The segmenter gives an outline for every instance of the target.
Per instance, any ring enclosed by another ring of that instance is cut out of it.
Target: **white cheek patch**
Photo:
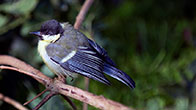
[[[61,60],[61,63],[63,63],[70,59],[71,58],[76,54],[76,51],[73,51],[70,53]]]
[[[43,35],[43,39],[50,42],[54,42],[60,38],[60,34],[56,34],[58,35]]]

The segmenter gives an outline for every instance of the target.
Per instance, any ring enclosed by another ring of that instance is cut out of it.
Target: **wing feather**
[[[92,49],[88,47],[87,48],[82,47],[82,49],[78,49],[75,55],[67,61],[65,62],[60,62],[54,59],[55,57],[52,58],[52,60],[59,64],[62,67],[67,70],[71,72],[77,73],[79,74],[95,80],[97,80],[108,85],[110,85],[110,83],[104,75],[103,70],[103,66],[104,62],[98,55],[97,57],[97,52]]]
[[[104,49],[98,45],[98,44],[93,41],[89,39],[88,40],[89,44],[102,56],[104,57],[105,62],[106,62],[113,66],[117,66],[116,65],[107,54],[108,53],[104,50],[106,49]]]

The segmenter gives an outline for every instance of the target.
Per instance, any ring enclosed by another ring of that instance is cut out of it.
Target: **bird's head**
[[[49,20],[45,22],[42,24],[42,25],[40,30],[35,32],[31,32],[29,33],[37,36],[41,39],[39,40],[42,40],[48,42],[54,42],[60,38],[64,31],[63,27],[62,26],[58,21],[54,20]]]

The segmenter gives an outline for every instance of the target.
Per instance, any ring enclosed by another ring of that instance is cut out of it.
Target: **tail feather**
[[[108,75],[118,80],[127,85],[127,86],[131,88],[135,88],[135,82],[130,78],[131,77],[127,75],[127,74],[122,71],[118,69],[113,66],[110,65],[106,63],[104,64],[104,68],[103,72]]]

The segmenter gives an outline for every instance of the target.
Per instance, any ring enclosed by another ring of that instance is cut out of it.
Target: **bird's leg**
[[[66,76],[62,74],[57,74],[57,79],[64,83],[66,83]]]

